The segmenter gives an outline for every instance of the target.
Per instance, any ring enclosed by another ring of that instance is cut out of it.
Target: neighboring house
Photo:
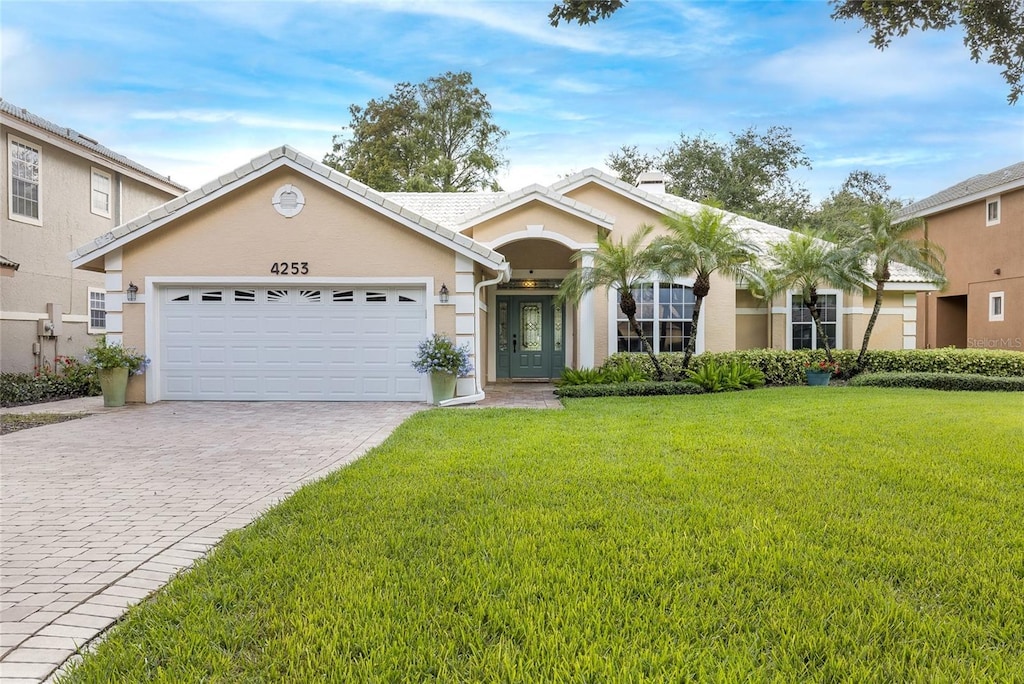
[[[909,206],[900,213],[899,219],[924,218],[923,237],[944,249],[946,255],[945,268],[948,283],[941,293],[923,292],[918,297],[917,346],[923,348],[958,347],[1024,350],[1024,161],[988,174],[975,176]]]
[[[618,350],[638,350],[614,297],[603,289],[565,306],[553,297],[568,271],[586,265],[600,233],[618,240],[646,222],[657,225],[668,212],[696,212],[702,205],[665,194],[663,180],[637,188],[590,168],[549,186],[533,185],[511,193],[379,193],[288,147],[281,147],[80,247],[69,255],[76,268],[106,273],[108,300],[107,328],[112,338],[144,350],[153,361],[145,376],[132,379],[128,400],[198,399],[227,400],[425,400],[429,384],[410,367],[418,343],[430,333],[445,332],[472,348],[475,376],[460,380],[457,402],[478,400],[487,381],[557,377],[564,367],[593,367]],[[697,350],[814,347],[819,340],[802,310],[782,297],[770,309],[734,281],[716,276],[697,330],[692,331],[692,279],[655,279],[637,292],[640,320],[658,351],[681,351],[688,335],[695,334]],[[932,287],[910,270],[897,265],[873,339],[875,347],[914,347],[915,292]],[[874,295],[867,289],[854,295],[825,291],[826,326],[837,347],[858,346]],[[790,235],[786,230],[741,217],[734,219],[763,248]],[[122,296],[131,281],[141,288],[134,303]]]
[[[187,189],[68,128],[59,126],[0,99],[0,138],[2,142],[2,177],[3,199],[0,205],[0,247],[2,274],[14,276],[0,281],[0,372],[30,372],[36,367],[53,365],[56,355],[79,356],[105,328],[106,288],[103,275],[73,269],[65,257],[68,250],[182,193]]]

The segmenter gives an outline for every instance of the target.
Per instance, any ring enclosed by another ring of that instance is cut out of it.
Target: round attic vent
[[[290,218],[295,216],[301,212],[305,203],[304,195],[298,188],[290,184],[286,184],[277,189],[272,200],[272,204],[277,212],[286,218]]]

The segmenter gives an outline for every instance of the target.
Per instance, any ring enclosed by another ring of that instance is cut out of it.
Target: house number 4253
[[[305,275],[309,273],[308,262],[282,262],[273,262],[269,272],[276,275]]]

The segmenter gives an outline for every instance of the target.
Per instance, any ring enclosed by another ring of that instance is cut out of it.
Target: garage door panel
[[[161,345],[160,360],[162,399],[269,400],[422,400],[425,396],[425,383],[411,367],[419,342],[426,336],[425,291],[421,288],[358,287],[353,288],[195,287],[166,289],[161,296]]]

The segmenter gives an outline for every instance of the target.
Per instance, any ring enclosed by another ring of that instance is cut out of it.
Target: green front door
[[[510,295],[497,297],[497,376],[503,378],[550,378],[559,376],[564,366],[564,315],[562,306],[555,304],[551,295]]]

